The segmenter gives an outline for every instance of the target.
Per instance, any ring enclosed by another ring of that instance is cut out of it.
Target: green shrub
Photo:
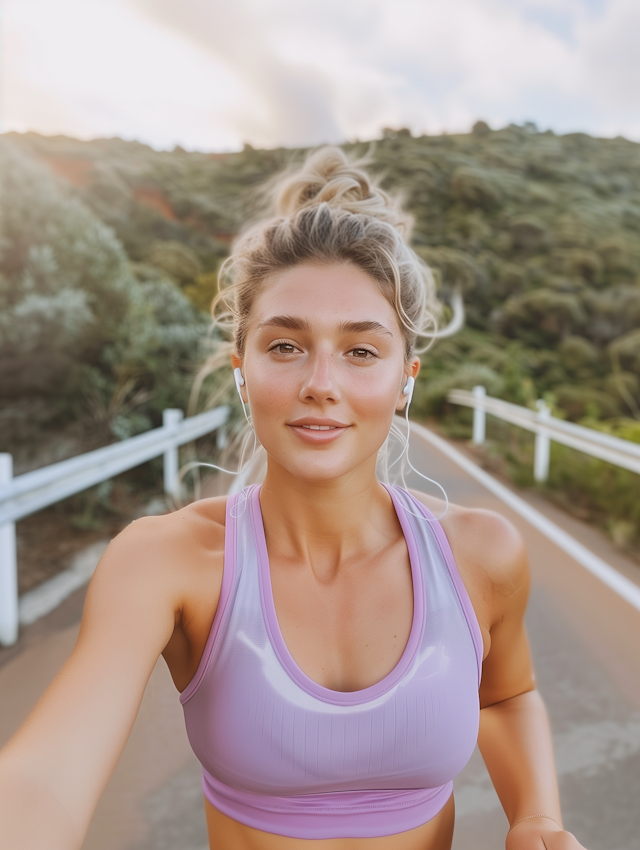
[[[130,274],[126,255],[112,231],[95,218],[78,199],[71,196],[48,172],[5,142],[0,149],[0,396],[15,397],[36,394],[57,394],[76,364],[95,360],[108,339],[117,334],[127,312],[134,282]]]
[[[416,414],[424,417],[442,414],[447,403],[446,398],[449,391],[454,388],[471,390],[475,385],[483,385],[487,388],[488,394],[500,395],[502,388],[502,382],[499,375],[492,369],[485,365],[465,363],[449,373],[437,376],[431,376],[425,373],[419,373],[413,397],[412,410]]]
[[[163,407],[186,407],[194,371],[203,356],[202,344],[209,321],[161,271],[150,266],[131,265],[119,240],[66,186],[7,142],[0,142],[0,397],[13,414],[0,422],[3,444],[15,451],[28,439],[32,451],[43,451],[58,431],[71,428],[74,436],[67,439],[68,452],[74,453],[74,443],[84,449],[116,439],[124,439],[158,424]]]
[[[581,277],[591,284],[597,283],[601,276],[603,269],[602,261],[596,252],[578,248],[555,249],[551,257],[551,267],[570,276]]]
[[[562,363],[567,372],[577,377],[588,375],[601,356],[597,347],[586,338],[579,336],[568,336],[561,343],[559,347],[559,351]]]
[[[568,419],[577,421],[587,416],[593,419],[611,418],[619,415],[621,411],[618,399],[603,391],[590,387],[569,384],[555,386],[553,392],[556,404],[560,407]]]
[[[153,242],[146,256],[146,262],[156,267],[181,284],[191,283],[202,271],[201,263],[193,250],[183,243],[173,240],[166,240]]]
[[[640,477],[633,473],[552,442],[550,457],[550,474],[544,490],[553,498],[561,500],[564,505],[586,517],[596,520],[601,527],[608,531],[618,544],[625,543],[636,546],[640,545]],[[621,534],[626,525],[626,540],[621,540]]]
[[[640,373],[640,329],[636,329],[625,334],[610,344],[608,351],[612,357],[619,362],[621,366],[635,373]]]
[[[514,246],[519,249],[530,252],[542,248],[549,240],[549,236],[546,224],[536,217],[530,214],[518,215],[511,221],[510,228]]]
[[[499,186],[491,176],[481,169],[462,166],[455,170],[451,183],[451,191],[454,198],[471,207],[477,207],[487,210],[491,210],[499,206],[502,200],[502,193]]]
[[[441,248],[420,249],[419,252],[422,257],[433,269],[438,271],[441,284],[449,290],[456,290],[467,293],[485,280],[482,269],[472,257],[464,252],[455,249],[440,247]]]
[[[593,243],[593,234],[592,230],[587,223],[576,216],[571,214],[563,214],[558,217],[555,223],[554,234],[555,242],[558,247],[565,248],[587,248]]]
[[[546,288],[540,288],[512,297],[507,300],[497,320],[500,330],[509,336],[519,336],[529,342],[543,348],[550,344],[558,341],[580,328],[587,319],[582,303],[576,296],[566,293],[562,293]]]

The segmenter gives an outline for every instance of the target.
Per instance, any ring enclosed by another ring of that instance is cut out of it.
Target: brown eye
[[[370,357],[376,356],[370,350],[362,348],[357,348],[352,350],[352,355],[357,359],[367,359]]]
[[[294,353],[296,349],[295,346],[289,343],[275,343],[268,351],[284,354],[289,354]]]

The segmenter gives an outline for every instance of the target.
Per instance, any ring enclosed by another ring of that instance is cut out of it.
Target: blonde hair
[[[406,360],[413,356],[417,338],[434,338],[437,334],[437,317],[440,311],[432,272],[408,245],[413,221],[401,208],[400,202],[382,190],[363,169],[364,161],[350,161],[340,148],[325,147],[311,154],[300,168],[284,175],[272,187],[272,216],[252,226],[238,238],[219,275],[219,292],[212,305],[214,327],[223,333],[214,336],[214,352],[196,378],[191,401],[197,400],[205,379],[222,368],[233,349],[241,358],[244,354],[247,330],[256,297],[275,274],[304,263],[350,263],[364,272],[376,283],[396,312],[404,338]],[[217,402],[226,390],[226,386],[218,385],[208,399],[210,405]]]

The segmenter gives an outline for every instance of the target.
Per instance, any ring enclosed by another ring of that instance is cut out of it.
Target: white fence
[[[640,473],[640,444],[622,439],[551,416],[549,408],[543,400],[538,401],[536,411],[488,396],[483,386],[475,386],[472,392],[456,389],[449,392],[447,401],[474,409],[473,429],[473,442],[479,445],[485,441],[486,413],[535,433],[534,478],[540,482],[546,481],[549,473],[550,442],[554,441],[633,472]]]
[[[163,426],[115,444],[29,472],[14,478],[12,474],[12,455],[0,452],[0,644],[10,645],[16,642],[18,631],[18,606],[15,522],[20,519],[156,457],[164,454],[164,490],[168,494],[176,497],[179,486],[178,477],[178,447],[219,429],[228,420],[229,408],[221,407],[185,419],[181,410],[170,409],[163,411]]]

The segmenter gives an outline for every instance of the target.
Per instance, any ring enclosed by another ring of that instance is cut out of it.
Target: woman
[[[433,332],[435,304],[430,275],[402,238],[409,224],[397,206],[337,149],[323,149],[276,192],[276,217],[251,229],[236,245],[231,263],[232,284],[219,297],[233,330],[232,362],[239,391],[268,460],[264,482],[233,497],[202,500],[167,516],[136,521],[112,542],[90,582],[79,638],[71,657],[0,758],[0,833],[5,848],[61,850],[80,847],[93,811],[126,742],[151,671],[162,653],[181,697],[190,741],[202,763],[206,813],[211,849],[444,850],[451,847],[454,819],[452,781],[471,755],[477,739],[511,826],[507,839],[509,850],[574,850],[581,845],[563,829],[546,712],[537,693],[523,621],[529,584],[526,556],[518,532],[498,514],[449,506],[434,498],[380,483],[375,466],[396,414],[409,404],[420,361],[413,351],[417,336]]]

